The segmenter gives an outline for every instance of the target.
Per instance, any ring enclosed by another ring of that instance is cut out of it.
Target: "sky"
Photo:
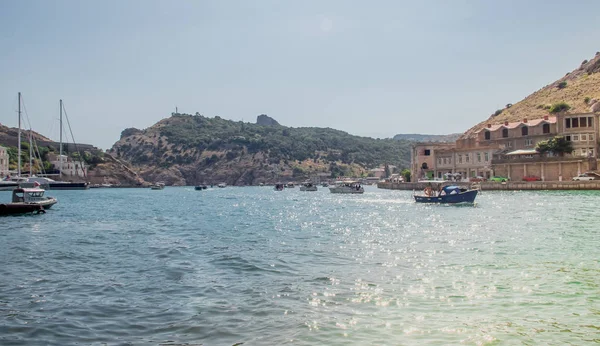
[[[446,134],[465,131],[508,103],[514,103],[576,68],[585,59],[590,59],[600,49],[598,17],[600,1],[522,0],[489,1],[483,0],[374,1],[310,0],[303,1],[245,0],[210,1],[194,0],[19,0],[0,0],[0,124],[17,127],[17,92],[22,92],[27,116],[34,130],[58,140],[59,99],[63,99],[76,141],[108,149],[119,139],[122,130],[129,127],[146,128],[176,111],[241,121],[255,122],[258,114],[267,114],[288,127],[331,127],[358,135],[385,138],[400,133]]]

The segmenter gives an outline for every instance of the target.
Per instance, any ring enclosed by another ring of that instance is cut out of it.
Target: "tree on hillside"
[[[385,176],[387,178],[389,178],[391,176],[391,172],[388,164],[386,162],[384,170]]]

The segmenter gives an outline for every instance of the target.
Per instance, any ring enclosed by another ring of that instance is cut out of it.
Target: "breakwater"
[[[476,183],[479,186],[481,190],[600,190],[600,180],[595,180],[591,181],[549,181],[527,182],[507,182],[503,183],[497,182],[482,182],[478,183],[460,182],[454,182],[455,185],[463,187],[469,187]],[[386,183],[378,183],[377,187],[382,189],[399,190],[423,190],[427,185],[427,183],[418,182],[400,183]]]

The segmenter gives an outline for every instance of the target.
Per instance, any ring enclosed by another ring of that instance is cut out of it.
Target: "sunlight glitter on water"
[[[583,212],[600,201],[600,194],[528,192],[489,192],[478,196],[477,207],[427,206],[414,204],[411,192],[368,189],[362,196],[334,195],[323,189],[314,193],[303,193],[297,189],[278,192],[266,187],[217,189],[197,192],[190,188],[167,188],[157,193],[140,189],[129,190],[111,189],[80,192],[56,191],[61,203],[43,217],[0,219],[0,278],[0,343],[5,344],[20,339],[30,343],[69,344],[114,343],[116,334],[123,343],[156,344],[162,343],[249,344],[417,344],[586,343],[597,341],[600,314],[598,244],[597,213]],[[131,199],[141,201],[139,206],[131,207]],[[181,206],[181,194],[185,194],[186,207]]]

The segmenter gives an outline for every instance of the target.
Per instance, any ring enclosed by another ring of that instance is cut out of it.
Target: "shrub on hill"
[[[559,102],[552,105],[549,110],[550,113],[554,114],[567,111],[571,108],[567,103],[563,102]]]
[[[557,86],[558,88],[559,89],[563,89],[567,87],[567,82],[565,81],[560,82]]]

